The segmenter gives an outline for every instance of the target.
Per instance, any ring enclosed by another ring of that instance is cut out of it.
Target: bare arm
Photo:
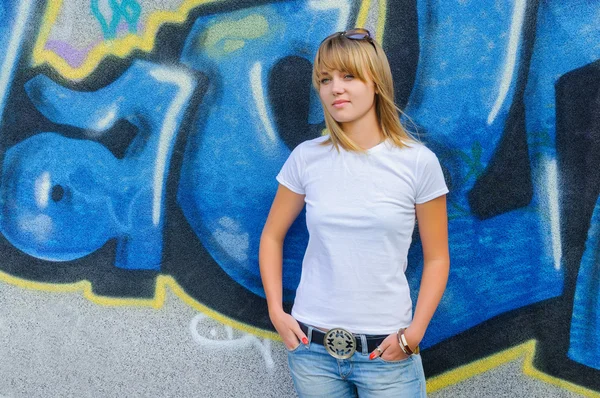
[[[298,339],[306,344],[308,341],[295,320],[288,314],[284,312],[282,304],[282,271],[283,243],[288,230],[304,206],[304,195],[297,194],[280,184],[262,233],[260,242],[259,257],[260,272],[266,296],[270,319],[288,349],[292,349],[298,345]]]
[[[410,347],[414,349],[421,341],[445,290],[449,272],[449,259],[448,236],[446,199],[445,195],[425,203],[416,205],[416,212],[423,251],[424,261],[423,270],[415,312],[411,325],[405,332],[406,339]]]

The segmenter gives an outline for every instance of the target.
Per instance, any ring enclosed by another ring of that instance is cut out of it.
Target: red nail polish
[[[373,360],[374,359],[376,355],[375,352],[372,352],[369,357],[370,360]]]
[[[307,343],[308,345],[308,339],[305,337],[302,338],[302,343],[306,345]]]

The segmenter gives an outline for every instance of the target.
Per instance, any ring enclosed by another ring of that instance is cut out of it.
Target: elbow
[[[450,267],[450,259],[446,256],[436,258],[432,259],[426,259],[424,262],[424,269],[431,269],[436,274],[447,279],[449,275]]]
[[[266,228],[262,230],[262,233],[260,239],[260,248],[261,248],[266,245],[283,245],[283,243],[285,236],[280,236],[277,234],[275,234],[270,231]]]
[[[271,257],[275,253],[281,253],[283,249],[283,243],[285,237],[281,237],[276,234],[271,233],[266,229],[264,229],[260,239],[259,248],[259,263],[261,262],[260,260],[265,257]]]

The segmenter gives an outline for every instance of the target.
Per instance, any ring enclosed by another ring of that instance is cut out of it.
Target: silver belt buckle
[[[356,339],[354,335],[348,331],[342,328],[336,328],[328,330],[324,337],[324,347],[331,356],[337,359],[347,359],[351,357],[356,350]]]

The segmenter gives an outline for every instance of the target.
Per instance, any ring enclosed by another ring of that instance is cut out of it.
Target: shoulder
[[[437,157],[435,153],[424,144],[420,142],[413,141],[407,143],[405,147],[398,149],[402,152],[403,156],[411,157],[415,162],[420,163],[428,163],[433,161],[437,162]]]
[[[303,156],[309,156],[316,153],[319,153],[330,150],[330,145],[322,145],[329,137],[327,134],[326,136],[322,136],[312,139],[304,141],[297,145],[293,152],[298,152],[303,154]]]
[[[407,142],[405,146],[401,148],[395,146],[389,149],[390,153],[389,158],[398,167],[402,165],[406,170],[408,170],[416,176],[418,176],[425,170],[438,167],[439,161],[435,153],[424,144],[420,142],[413,141]]]
[[[429,151],[424,144],[416,141],[407,141],[403,147],[399,147],[388,143],[387,147],[389,152],[393,153],[394,155],[398,156],[407,161],[411,160],[416,162],[421,155],[422,157],[421,153],[425,151]]]
[[[304,141],[297,146],[300,147],[304,147],[305,149],[317,147],[326,147],[326,146],[322,144],[329,139],[329,135],[325,135],[316,138]]]

